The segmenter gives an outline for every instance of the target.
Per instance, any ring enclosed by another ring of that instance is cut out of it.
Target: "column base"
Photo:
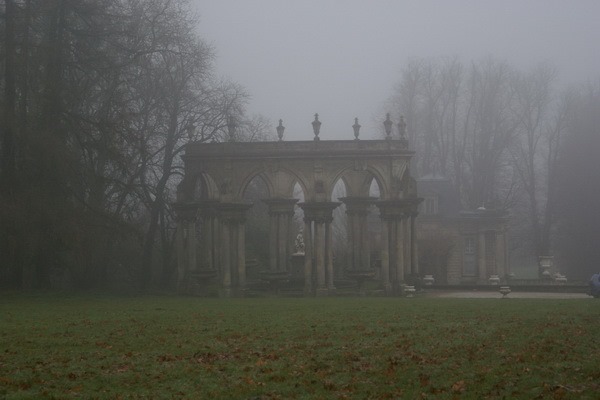
[[[312,287],[308,286],[305,286],[304,291],[304,297],[313,297],[314,295],[314,291],[313,293]]]
[[[242,298],[246,297],[247,291],[248,290],[244,287],[240,287],[242,288],[237,288],[231,289],[231,295],[230,297]]]
[[[316,297],[327,297],[329,294],[329,289],[327,288],[317,288],[315,293]]]
[[[231,298],[233,293],[232,288],[222,288],[220,289],[219,290],[219,297],[222,298]]]
[[[382,287],[383,291],[386,296],[391,296],[393,293],[392,285],[389,283],[385,283],[381,285],[383,286]]]
[[[397,282],[392,282],[391,285],[392,294],[396,296],[402,296],[403,294],[403,288],[404,283],[400,281],[395,281]]]

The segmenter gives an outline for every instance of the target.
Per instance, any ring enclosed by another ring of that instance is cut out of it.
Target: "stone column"
[[[270,263],[270,271],[282,273],[289,272],[289,266],[293,241],[292,220],[294,209],[297,199],[276,198],[262,200],[269,206],[270,224],[269,240],[270,242],[270,253],[269,257]]]
[[[329,240],[331,233],[332,211],[342,203],[332,202],[311,202],[298,204],[304,210],[305,222],[305,293],[308,293],[309,282],[312,290],[313,277],[316,277],[316,284],[315,293],[317,296],[329,294],[329,288],[333,288],[333,243]]]
[[[283,272],[287,272],[288,263],[288,259],[291,254],[288,255],[287,251],[289,247],[288,241],[289,235],[287,224],[287,215],[279,213],[277,216],[278,220],[278,235],[277,239],[278,243],[277,249],[278,253],[278,270]]]
[[[413,274],[417,275],[421,272],[419,271],[418,250],[418,242],[416,224],[416,218],[418,214],[416,211],[411,214],[411,228],[410,232],[411,240],[411,263],[413,271]]]
[[[495,251],[496,263],[496,272],[501,279],[505,278],[508,272],[506,269],[505,252],[504,246],[505,242],[505,234],[502,229],[496,233],[496,247]]]
[[[382,239],[381,262],[381,270],[382,288],[386,294],[391,294],[390,273],[390,264],[389,241],[389,221],[382,217]]]
[[[370,260],[369,237],[367,220],[368,212],[368,207],[373,203],[375,199],[370,197],[345,197],[340,199],[346,206],[346,213],[348,216],[349,245],[352,250],[352,259],[349,268],[353,271],[367,271],[371,269]]]
[[[481,230],[478,234],[477,256],[478,264],[478,279],[480,284],[487,284],[486,263],[486,255],[485,236],[485,232]]]
[[[191,271],[195,271],[197,267],[197,258],[196,254],[197,248],[197,242],[195,233],[198,208],[195,203],[176,203],[174,206],[178,223],[176,239],[177,241],[178,269],[178,290],[184,290],[186,286],[186,281]]]
[[[185,250],[185,239],[184,230],[186,229],[184,226],[184,222],[178,219],[177,223],[176,236],[176,244],[177,266],[177,289],[180,290],[186,271],[187,263],[187,256]]]
[[[312,226],[312,222],[305,217],[305,226],[303,231],[305,248],[304,270],[305,286],[304,291],[305,295],[309,295],[313,294],[313,241]]]
[[[405,267],[404,262],[404,239],[403,219],[404,218],[400,217],[395,220],[395,229],[396,233],[395,238],[395,242],[394,244],[396,249],[395,254],[396,258],[395,262],[396,272],[396,280],[397,285],[401,284],[404,280]]]
[[[325,259],[325,248],[324,221],[318,219],[314,221],[314,229],[315,233],[314,237],[314,241],[316,272],[317,282],[316,291],[317,295],[322,294],[326,290],[326,286]]]
[[[221,217],[221,224],[220,228],[221,238],[221,263],[220,268],[222,280],[223,295],[226,297],[231,297],[231,287],[232,283],[231,278],[231,255],[230,234],[229,223],[228,219]]]
[[[416,215],[416,207],[421,200],[417,198],[412,198],[408,199],[388,200],[379,201],[375,203],[379,209],[381,218],[383,224],[382,235],[383,242],[382,261],[382,274],[386,277],[381,280],[384,287],[391,288],[391,292],[398,292],[400,286],[403,282],[405,278],[405,274],[416,273],[418,272],[416,260],[416,228],[414,218]]]
[[[404,253],[405,273],[410,275],[414,274],[412,263],[412,259],[411,250],[412,252],[411,217],[410,212],[405,212],[404,216],[404,220],[403,224],[404,226],[403,234],[405,239],[404,242]]]
[[[240,290],[244,290],[246,286],[246,271],[245,248],[245,221],[239,221],[237,229],[237,270],[238,280],[237,285]]]
[[[216,201],[208,200],[197,202],[198,206],[198,224],[200,224],[200,243],[197,257],[198,265],[198,270],[209,271],[213,271],[215,267],[215,259],[214,255],[215,247],[215,232],[214,225]]]
[[[360,242],[361,250],[361,255],[360,262],[362,268],[369,270],[371,269],[370,258],[370,236],[368,230],[368,220],[367,222],[368,211],[366,208],[365,211],[360,214],[360,230],[361,238]]]
[[[287,219],[288,234],[287,243],[287,258],[288,262],[286,270],[291,272],[291,255],[294,254],[295,247],[294,245],[297,232],[293,219],[294,215],[294,210],[292,207],[292,211],[288,214]]]
[[[245,203],[220,203],[217,208],[220,216],[221,254],[220,267],[223,289],[223,295],[227,297],[233,294],[242,295],[245,288],[246,267],[245,262],[245,217],[246,211],[253,205]]]
[[[278,233],[277,214],[269,212],[270,221],[269,238],[269,267],[270,271],[274,272],[278,270],[277,262],[278,256],[278,248],[277,243],[278,237]]]
[[[327,251],[326,256],[326,278],[327,276],[326,285],[330,294],[335,290],[334,281],[333,255],[333,231],[331,221],[327,221],[325,225],[326,237],[326,247]]]

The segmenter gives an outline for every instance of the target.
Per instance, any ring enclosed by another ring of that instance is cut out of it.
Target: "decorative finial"
[[[279,119],[279,124],[276,128],[277,134],[280,142],[281,141],[282,141],[283,136],[285,128],[282,124],[282,119]]]
[[[359,140],[359,133],[361,126],[358,122],[358,118],[355,118],[355,122],[353,126],[352,125],[354,132],[355,140]]]
[[[315,114],[315,119],[312,123],[314,134],[315,135],[314,139],[315,141],[319,141],[320,140],[319,136],[321,123],[318,119],[318,113]]]
[[[386,139],[389,140],[391,139],[392,123],[391,119],[390,118],[390,113],[387,113],[386,115],[386,119],[383,123],[385,128],[386,135]]]
[[[236,119],[232,116],[229,116],[227,120],[227,126],[229,137],[229,141],[231,142],[235,141],[234,140],[235,131],[237,126],[235,120]]]
[[[407,125],[405,121],[404,116],[401,116],[398,125],[398,129],[400,137],[400,139],[405,139],[406,137],[406,127]]]

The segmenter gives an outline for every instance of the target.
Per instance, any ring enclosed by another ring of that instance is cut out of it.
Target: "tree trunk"
[[[174,150],[177,139],[176,137],[178,125],[179,107],[179,99],[174,99],[174,106],[170,118],[165,147],[162,171],[162,175],[156,187],[155,199],[151,204],[150,222],[148,230],[145,237],[140,270],[141,275],[140,279],[142,291],[146,291],[151,283],[152,273],[153,250],[156,236],[159,226],[159,220],[160,214],[164,207],[164,197],[166,185],[171,175],[171,171],[174,157]]]
[[[13,0],[6,0],[5,11],[5,30],[4,34],[5,46],[4,101],[4,120],[2,125],[1,168],[1,177],[0,182],[3,195],[8,195],[9,198],[13,198],[16,169],[16,137],[15,133],[16,91],[15,63],[16,53],[15,32],[16,6]]]

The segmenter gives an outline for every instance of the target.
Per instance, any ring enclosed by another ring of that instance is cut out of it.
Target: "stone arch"
[[[202,186],[205,191],[205,196],[202,196],[202,199],[212,199],[210,200],[218,199],[219,193],[218,187],[215,181],[210,174],[204,172],[197,175],[195,179],[194,198],[196,194],[196,189],[198,186],[198,182],[202,182]]]
[[[279,166],[278,170],[271,173],[276,187],[275,196],[290,198],[294,198],[294,188],[297,183],[299,185],[306,200],[308,193],[308,186],[306,182],[306,178],[301,174],[294,171],[290,168]]]
[[[349,188],[348,181],[347,183],[347,178],[345,175],[341,175],[337,177],[331,182],[330,195],[329,197],[330,201],[338,201],[339,197],[343,197],[348,196]],[[343,184],[344,188],[343,192],[345,192],[340,196],[336,196],[336,191],[339,191],[338,187],[338,183],[339,183]]]
[[[352,166],[347,166],[336,173],[333,178],[331,184],[329,198],[333,192],[334,186],[339,179],[343,180],[346,186],[347,196],[369,196],[370,186],[374,179],[379,188],[381,199],[385,198],[389,192],[388,188],[384,183],[387,181],[375,166],[367,165],[359,170]]]
[[[371,180],[371,182],[369,186],[369,196],[372,197],[376,197],[380,199],[382,199],[383,198],[382,193],[383,193],[382,186],[374,176],[373,176]],[[373,186],[375,185],[377,193],[372,193],[373,191]]]
[[[256,178],[261,179],[265,183],[268,193],[268,197],[271,197],[274,192],[274,188],[273,183],[269,176],[262,167],[258,167],[253,170],[245,175],[241,181],[236,194],[236,199],[243,199],[245,193],[249,184]]]
[[[184,178],[178,186],[177,190],[178,200],[180,202],[189,202],[205,200],[217,200],[220,196],[220,192],[218,186],[212,176],[206,172],[198,172],[190,177]]]

